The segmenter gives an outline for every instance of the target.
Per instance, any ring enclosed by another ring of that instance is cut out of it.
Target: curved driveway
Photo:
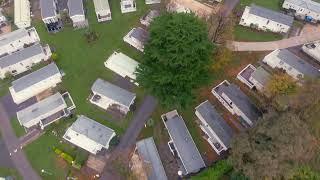
[[[305,33],[299,36],[293,37],[286,39],[276,41],[266,42],[241,42],[233,41],[228,43],[228,48],[234,51],[271,51],[277,49],[282,49],[301,45],[315,41],[320,40],[320,32],[318,31],[319,32]]]
[[[13,130],[10,123],[10,119],[3,105],[0,102],[0,127],[2,138],[4,141],[8,150],[11,154],[11,159],[14,165],[22,177],[27,180],[38,180],[42,179],[39,176],[33,169],[25,156],[24,152],[20,148],[20,142],[13,131]]]

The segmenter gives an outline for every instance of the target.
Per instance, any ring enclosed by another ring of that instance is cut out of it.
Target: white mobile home
[[[251,5],[251,7],[247,6],[244,11],[239,24],[243,26],[252,27],[260,30],[276,32],[281,33],[287,33],[289,30],[293,22],[293,17],[277,12],[261,7],[255,5]]]
[[[40,42],[40,39],[38,34],[35,28],[26,29],[22,28],[17,30],[16,30],[6,34],[1,35],[0,38],[0,57],[10,54],[18,50],[23,49],[26,45],[28,46],[34,43],[36,43]]]
[[[133,82],[136,80],[136,76],[135,72],[139,64],[139,63],[134,60],[126,55],[120,52],[114,52],[104,63],[105,67],[116,73],[122,77],[128,79],[132,82]],[[138,85],[137,83],[134,84]]]
[[[161,0],[145,0],[145,3],[149,5],[152,4],[157,4],[161,3]]]
[[[167,177],[162,163],[156,146],[154,141],[152,137],[148,137],[150,138],[143,139],[137,142],[136,145],[134,152],[131,159],[132,161],[132,166],[138,166],[140,165],[138,164],[142,164],[142,168],[139,168],[139,170],[140,178],[142,173],[141,171],[142,170],[144,171],[142,177],[146,180],[165,180],[169,179]],[[140,163],[136,163],[135,159],[139,159]],[[133,168],[130,169],[134,169],[134,167]],[[134,157],[139,157],[137,158]]]
[[[40,0],[41,15],[42,17],[43,22],[48,25],[52,23],[58,22],[58,16],[57,12],[56,1],[54,0]]]
[[[122,0],[120,1],[121,11],[123,13],[127,13],[136,11],[136,1],[134,0]]]
[[[245,127],[252,126],[258,119],[261,115],[261,113],[253,103],[251,102],[249,97],[243,93],[239,87],[233,84],[231,84],[226,80],[221,83],[212,89],[212,93],[231,114],[236,115],[240,117],[240,121]]]
[[[116,135],[115,131],[85,116],[80,116],[67,130],[63,137],[65,140],[79,147],[84,149],[93,154],[96,154],[103,149],[107,149],[109,148],[109,144],[112,138]]]
[[[255,88],[260,91],[263,91],[264,89],[271,77],[271,75],[261,66],[257,68],[250,64],[238,73],[237,78],[238,79],[245,84],[251,89]]]
[[[295,79],[299,80],[300,79],[305,77],[316,78],[314,77],[319,77],[320,74],[319,69],[316,68],[302,59],[286,49],[277,49],[272,52],[266,56],[264,57],[263,62],[267,64],[273,68],[277,68],[285,70],[287,74],[288,74]]]
[[[150,24],[156,17],[160,16],[160,12],[157,10],[150,10],[147,14],[140,18],[140,23],[148,27]]]
[[[39,44],[36,44],[29,47],[27,47],[19,51],[17,51],[9,55],[0,58],[0,78],[3,79],[5,78],[6,74],[17,75],[31,69],[32,66],[42,61],[44,61],[48,60],[51,56],[51,51],[49,46],[47,45],[43,47]]]
[[[30,4],[29,0],[14,0],[14,24],[19,28],[26,28],[31,26],[31,21]]]
[[[123,39],[123,40],[138,50],[142,52],[144,51],[144,46],[146,42],[147,42],[149,38],[149,32],[140,27],[137,28],[134,28],[130,31],[129,32]]]
[[[316,41],[316,42],[305,44],[302,46],[303,53],[304,52],[313,58],[317,61],[320,62],[320,41]]]
[[[112,19],[111,14],[110,6],[109,5],[108,0],[93,0],[96,14],[98,21],[98,22],[102,22],[107,21]]]
[[[17,118],[19,122],[23,127],[28,128],[38,125],[43,129],[47,126],[63,117],[67,116],[69,113],[67,110],[67,105],[62,96],[60,93],[57,93],[44,99],[22,110],[17,112]]]
[[[126,90],[121,88],[101,79],[97,79],[91,88],[91,90],[93,94],[90,99],[90,102],[106,110],[112,109],[118,111],[123,114],[127,114],[130,110],[130,108],[133,104],[136,97],[136,95]]]
[[[320,3],[310,0],[284,0],[282,7],[287,10],[292,11],[295,13],[295,16],[301,19],[303,19],[310,22],[318,22],[320,19]]]
[[[196,109],[195,113],[198,118],[200,122],[199,126],[206,136],[204,137],[207,142],[208,142],[219,156],[221,152],[226,151],[230,148],[231,142],[231,140],[234,134],[233,130],[218,113],[209,101],[207,100],[195,108]]]
[[[87,22],[86,20],[84,11],[83,6],[83,1],[81,0],[68,0],[68,4],[67,2],[69,12],[69,16],[71,19],[73,23],[73,27],[78,28],[86,27],[87,26]]]
[[[182,118],[175,109],[174,110],[162,115],[161,117],[170,137],[170,141],[168,143],[169,148],[176,158],[177,156],[180,163],[178,164],[182,166],[178,168],[184,176],[188,175],[192,173],[197,173],[202,169],[206,167],[206,166],[187,128]]]
[[[58,83],[62,82],[62,76],[57,66],[53,63],[52,63],[48,65],[23,77],[12,82],[12,86],[8,88],[10,92],[14,102],[17,104],[19,104],[34,96],[35,96],[44,91],[50,88],[55,87]]]

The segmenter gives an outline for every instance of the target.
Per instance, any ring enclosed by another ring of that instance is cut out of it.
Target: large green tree
[[[207,27],[205,23],[193,14],[175,13],[167,13],[155,19],[150,28],[150,38],[148,42],[145,46],[143,59],[137,71],[137,82],[143,87],[158,98],[163,105],[168,106],[176,105],[181,106],[185,106],[194,99],[194,90],[204,83],[208,78],[211,61],[210,57],[212,53],[213,46],[208,39]]]

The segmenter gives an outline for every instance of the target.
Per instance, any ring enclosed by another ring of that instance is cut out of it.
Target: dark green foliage
[[[162,105],[169,106],[175,105],[184,107],[194,99],[194,90],[207,81],[211,62],[210,56],[212,53],[212,45],[208,39],[206,24],[192,14],[186,14],[182,13],[178,14],[175,13],[171,14],[165,14],[156,19],[151,25],[150,30],[150,41],[146,44],[142,61],[137,71],[137,82],[151,93],[157,97]]]
[[[230,175],[229,176],[229,180],[248,180],[250,179],[241,172],[232,171]]]
[[[111,146],[115,146],[119,144],[120,140],[118,136],[114,136],[111,140],[109,144]]]
[[[88,158],[89,153],[88,152],[81,149],[79,149],[76,151],[75,160],[74,158],[75,164],[81,165],[80,166],[84,165],[84,164]]]
[[[191,179],[194,180],[208,180],[206,179],[215,180],[220,180],[221,178],[232,170],[232,167],[230,163],[226,160],[219,160],[214,166],[207,169]]]

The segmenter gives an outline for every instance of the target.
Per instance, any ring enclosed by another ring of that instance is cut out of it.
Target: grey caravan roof
[[[56,11],[55,13],[56,10],[54,4],[55,3],[54,0],[40,0],[41,15],[43,19],[45,18],[52,17],[56,15]]]
[[[15,52],[13,54],[7,55],[1,58],[0,59],[0,67],[3,68],[16,64],[25,60],[29,58],[40,54],[43,53],[43,50],[41,45],[40,44],[36,44],[32,46],[31,46]]]
[[[83,1],[81,0],[68,0],[68,3],[67,3],[69,11],[69,16],[80,15],[84,15],[83,5]]]
[[[205,164],[192,138],[185,124],[183,119],[177,114],[171,117],[166,116],[164,120],[165,125],[177,151],[180,157],[180,159],[182,163],[187,174],[194,173],[198,172],[201,168],[205,167]]]
[[[296,5],[303,8],[308,9],[314,12],[319,13],[320,13],[320,3],[310,0],[286,0],[286,1]]]
[[[232,102],[234,104],[252,121],[254,122],[255,121],[261,116],[261,112],[258,110],[256,106],[252,104],[248,96],[243,93],[237,85],[224,83],[214,89],[221,97],[222,93],[223,93],[227,95],[228,97]]]
[[[256,70],[251,74],[252,78],[253,78],[257,81],[263,85],[266,85],[268,82],[271,76],[261,65],[260,67],[256,68]]]
[[[306,76],[313,77],[319,77],[320,73],[318,69],[314,67],[310,64],[306,62],[305,61],[294,54],[286,49],[279,50],[277,57],[294,68],[295,69],[302,73]]]
[[[63,106],[63,108],[66,108],[67,106],[61,94],[59,93],[57,93],[44,99],[22,110],[18,112],[17,111],[17,116],[22,125],[32,120],[49,112],[54,109],[59,108],[57,107]]]
[[[70,128],[74,131],[85,136],[94,141],[104,146],[106,146],[115,133],[114,130],[99,123],[85,116],[80,116],[71,126]]]
[[[152,167],[147,171],[148,180],[167,180],[167,177],[159,155],[154,141],[152,137],[151,137],[144,139],[137,142],[136,144],[136,148],[138,152],[140,157],[142,157],[143,162],[148,164],[149,166],[147,167]]]
[[[117,102],[118,102],[125,106],[129,107],[134,99],[136,95],[135,94],[128,91],[110,83],[101,79],[97,79],[94,83],[91,89],[92,91],[97,92],[97,93],[114,100]]]
[[[16,80],[12,82],[12,86],[16,93],[17,92],[18,92],[46,79],[57,74],[60,74],[60,72],[58,68],[55,63],[52,63],[38,70],[31,73]]]
[[[218,113],[213,106],[209,101],[205,101],[197,107],[196,106],[196,110],[203,118],[208,124],[210,127],[216,134],[224,144],[229,149],[231,142],[234,132],[232,129]]]
[[[136,28],[134,28],[134,29],[130,35],[132,37],[138,40],[143,43],[143,44],[147,42],[149,38],[149,33],[147,31],[140,27]]]
[[[4,34],[0,36],[0,46],[4,46],[9,44],[14,41],[22,38],[26,36],[29,36],[28,31],[26,29],[22,28],[23,29],[20,29],[13,31],[9,33]]]
[[[268,9],[252,4],[250,10],[250,14],[253,14],[260,17],[263,17],[270,20],[284,24],[290,26],[292,25],[294,18],[291,16],[286,15],[282,13],[281,13]]]

